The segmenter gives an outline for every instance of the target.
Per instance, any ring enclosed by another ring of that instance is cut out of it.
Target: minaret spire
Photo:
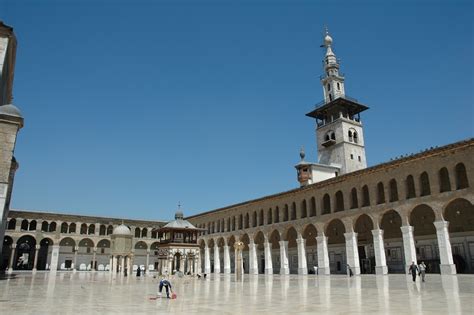
[[[326,52],[323,63],[323,67],[325,74],[321,76],[321,83],[323,87],[324,95],[325,102],[328,103],[335,99],[340,97],[344,97],[345,94],[344,89],[344,79],[343,75],[339,73],[339,65],[335,54],[332,49],[333,41],[332,37],[330,35],[327,27],[325,27],[325,31],[324,42],[323,46],[326,47]]]

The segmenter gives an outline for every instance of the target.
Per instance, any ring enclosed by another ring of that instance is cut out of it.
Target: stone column
[[[132,254],[131,253],[129,260],[130,258],[130,270],[129,272],[130,274],[133,273],[134,256],[134,255],[133,251]]]
[[[435,224],[437,236],[439,251],[441,265],[440,263],[440,271],[442,275],[450,274],[448,275],[456,274],[456,267],[453,262],[453,258],[450,240],[448,228],[450,222],[444,221],[437,221],[433,223]]]
[[[147,249],[146,262],[145,271],[148,272],[149,266],[149,265],[150,249]]]
[[[214,246],[214,273],[216,274],[220,273],[220,255],[219,248],[217,242],[216,242]]]
[[[229,247],[228,245],[224,245],[223,250],[224,248],[224,272],[225,274],[229,274],[231,273],[230,256]]]
[[[94,247],[93,249],[93,253],[92,264],[91,269],[92,271],[96,271],[96,257],[97,247]]]
[[[249,246],[249,274],[258,274],[258,262],[256,248],[257,247],[252,239],[251,241],[250,239]]]
[[[307,274],[307,263],[305,245],[306,241],[300,234],[296,240],[297,242],[298,262],[298,274],[302,274],[303,275]]]
[[[265,274],[269,274],[272,275],[273,273],[272,252],[271,254],[271,243],[269,243],[268,239],[265,239],[264,243],[264,247],[265,265]]]
[[[60,246],[58,245],[52,245],[51,259],[50,264],[50,271],[57,271],[58,269],[59,254]]]
[[[243,242],[239,241],[238,241],[234,243],[235,253],[235,271],[236,279],[240,281],[243,277],[243,264],[242,251],[245,246]]]
[[[210,274],[211,270],[210,261],[210,252],[209,248],[206,243],[204,250],[205,252],[205,268],[204,273],[206,274]]]
[[[280,270],[280,274],[284,275],[285,274],[289,274],[289,268],[287,250],[288,252],[288,242],[286,241],[281,241],[279,242],[280,246],[280,265],[281,263]]]
[[[76,272],[77,270],[77,253],[79,248],[80,247],[76,246],[74,248],[74,256],[73,265],[74,263],[73,267],[73,271]]]
[[[360,274],[360,266],[358,250],[357,237],[357,233],[353,232],[348,232],[350,233],[344,233],[345,238],[346,242],[346,251],[347,263],[351,268],[355,276]]]
[[[118,260],[117,256],[114,255],[112,259],[112,273],[115,274],[118,272]]]
[[[110,256],[109,261],[109,273],[113,273],[113,256]]]
[[[8,272],[10,275],[13,271],[13,267],[14,259],[16,252],[16,245],[14,242],[11,246],[12,248],[10,257],[9,261]]]
[[[123,276],[124,273],[125,262],[125,258],[124,256],[120,256],[121,269],[120,272]]]
[[[388,269],[386,263],[386,259],[384,247],[383,233],[384,231],[380,229],[375,229],[371,231],[373,235],[373,239],[374,249],[376,264],[375,270],[377,275],[384,275],[388,273]]]
[[[418,263],[417,262],[416,251],[413,234],[413,227],[408,225],[406,226],[402,226],[400,227],[402,232],[404,251],[405,263],[405,272],[408,272],[408,269],[412,262]]]
[[[36,245],[35,247],[35,251],[34,262],[32,272],[37,271],[37,264],[38,258],[38,254],[40,247],[40,245]]]
[[[327,237],[323,234],[325,233],[321,233],[316,237],[317,243],[318,265],[318,274],[325,275],[329,275],[330,273],[330,268],[328,252]]]

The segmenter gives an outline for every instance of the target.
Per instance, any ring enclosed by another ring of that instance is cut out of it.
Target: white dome
[[[126,226],[122,224],[114,228],[113,233],[115,235],[130,235],[131,233],[130,229]]]
[[[331,45],[333,41],[333,40],[327,33],[324,39],[324,42],[326,46]]]
[[[1,114],[18,117],[22,118],[22,115],[20,111],[17,107],[12,104],[8,104],[0,106],[0,114]]]

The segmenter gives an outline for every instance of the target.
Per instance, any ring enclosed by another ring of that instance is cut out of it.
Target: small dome
[[[176,220],[181,219],[181,221],[184,217],[184,215],[182,211],[178,210],[175,214],[175,218]]]
[[[12,104],[8,104],[0,106],[0,114],[1,114],[18,117],[22,118],[22,115],[20,111],[17,107]]]
[[[116,235],[131,235],[131,233],[130,229],[126,226],[122,224],[113,229],[113,234]]]
[[[333,41],[332,37],[328,36],[330,35],[328,34],[327,33],[324,39],[324,43],[326,47],[327,46],[331,45]]]

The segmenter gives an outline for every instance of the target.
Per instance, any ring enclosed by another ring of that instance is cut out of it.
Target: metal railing
[[[339,96],[335,99],[333,101],[337,99],[341,98],[352,101],[357,103],[358,101],[358,100],[347,95],[342,95],[344,96]],[[315,104],[315,109],[317,109],[327,104],[326,100],[323,100]]]

